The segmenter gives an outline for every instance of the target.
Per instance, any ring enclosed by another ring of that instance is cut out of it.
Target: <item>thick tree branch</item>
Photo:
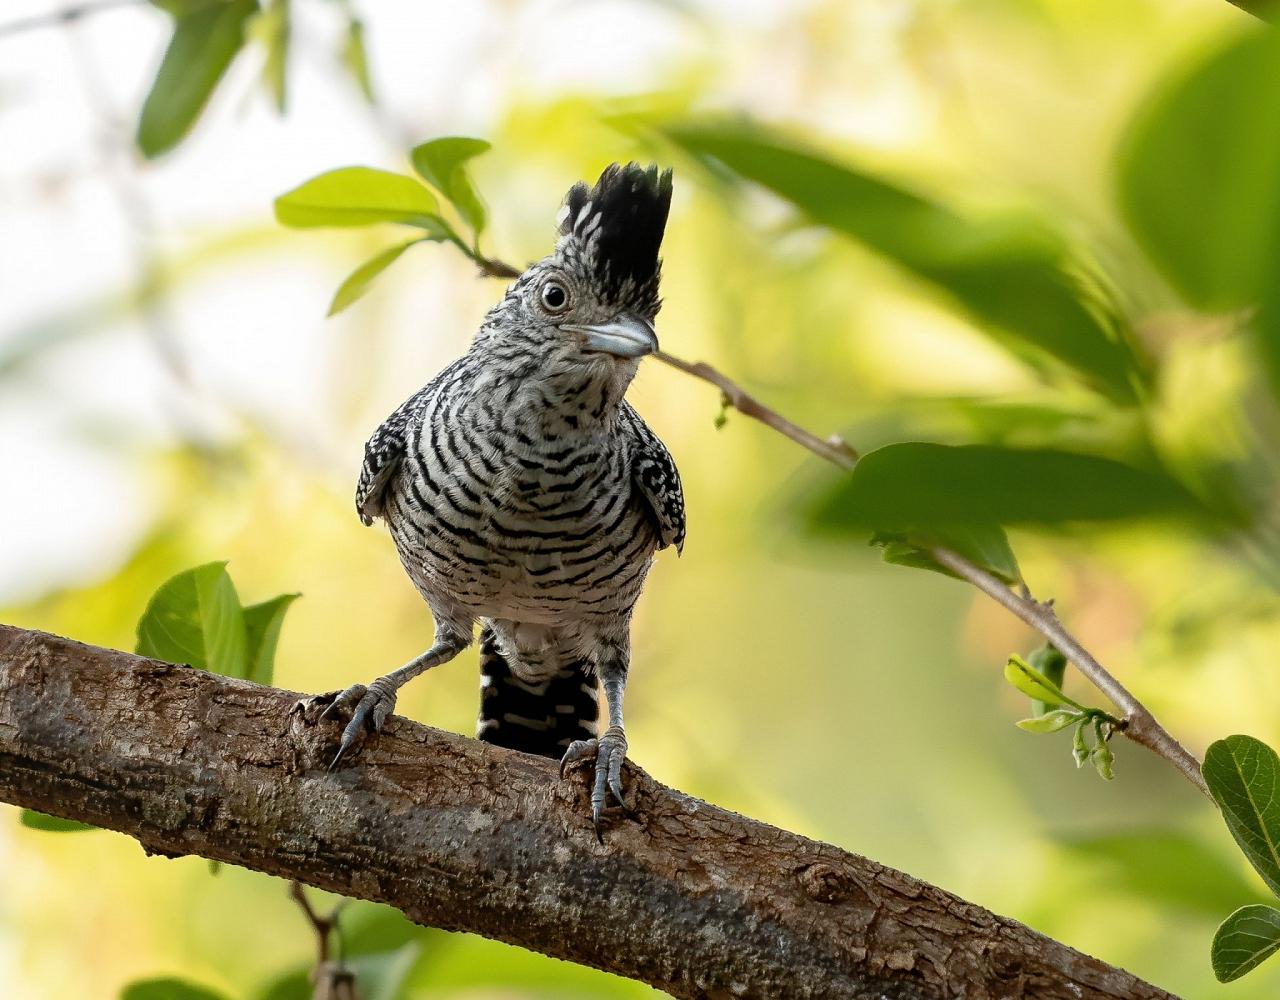
[[[285,692],[39,633],[0,625],[0,800],[125,832],[155,855],[195,854],[395,906],[419,923],[480,934],[644,981],[680,997],[923,998],[1082,1000],[1089,998],[1169,998],[1168,994],[1015,923],[867,859],[755,822],[668,789],[629,765],[628,786],[639,819],[612,816],[603,847],[593,838],[583,783],[556,780],[554,764],[395,718],[337,774],[325,771],[337,731],[291,711],[295,697]]]

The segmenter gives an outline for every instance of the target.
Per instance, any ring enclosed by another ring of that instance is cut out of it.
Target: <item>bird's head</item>
[[[659,252],[668,215],[672,191],[672,171],[630,164],[608,166],[593,187],[581,181],[569,190],[559,216],[557,245],[552,253],[529,268],[511,288],[504,303],[497,308],[486,337],[496,345],[517,340],[560,371],[579,369],[586,378],[593,374],[629,382],[640,359],[659,347],[653,323],[660,306],[659,289],[661,266]]]

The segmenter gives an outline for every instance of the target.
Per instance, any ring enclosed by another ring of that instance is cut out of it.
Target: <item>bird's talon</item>
[[[335,770],[355,744],[362,731],[370,733],[377,732],[394,709],[396,698],[395,688],[390,684],[381,684],[376,681],[371,685],[354,684],[342,691],[317,696],[298,703],[313,706],[328,703],[318,717],[318,721],[338,720],[350,713],[342,733],[337,753],[328,767],[329,772]]]
[[[625,736],[620,728],[610,727],[601,738],[576,741],[570,745],[561,759],[560,776],[564,777],[569,768],[588,758],[594,758],[591,799],[592,822],[598,841],[604,843],[601,822],[609,797],[614,798],[626,818],[635,819],[637,815],[624,798],[621,774],[627,747]]]

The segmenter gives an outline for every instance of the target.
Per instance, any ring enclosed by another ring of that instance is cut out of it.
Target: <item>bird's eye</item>
[[[551,280],[543,284],[540,295],[541,303],[548,312],[557,313],[564,311],[567,307],[569,302],[569,295],[567,289],[559,282]]]

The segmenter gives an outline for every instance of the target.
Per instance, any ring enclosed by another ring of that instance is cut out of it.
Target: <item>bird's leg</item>
[[[594,779],[591,797],[592,817],[597,839],[603,842],[600,824],[602,812],[610,793],[628,815],[633,815],[623,796],[621,770],[628,747],[623,724],[623,699],[627,670],[625,661],[610,659],[600,664],[598,671],[605,697],[609,724],[605,732],[597,739],[575,741],[568,747],[561,761],[560,773],[562,777],[569,766],[577,761],[594,757]]]
[[[343,732],[338,751],[329,769],[333,770],[355,742],[362,728],[372,732],[379,732],[387,717],[394,711],[398,689],[409,681],[428,670],[451,660],[467,645],[466,640],[454,635],[438,633],[431,648],[405,665],[373,681],[367,686],[357,683],[340,692],[312,699],[313,704],[329,703],[319,718],[340,717],[350,712],[350,718]]]

